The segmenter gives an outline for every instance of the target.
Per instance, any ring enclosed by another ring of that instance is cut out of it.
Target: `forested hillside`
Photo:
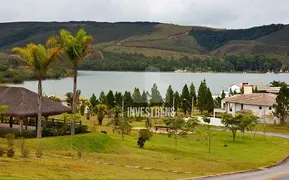
[[[279,71],[279,68],[288,69],[289,61],[289,26],[281,24],[266,25],[247,29],[237,29],[231,30],[210,28],[194,26],[183,26],[150,22],[121,22],[117,23],[97,22],[89,22],[85,21],[79,22],[74,21],[70,22],[30,22],[0,23],[0,63],[9,66],[8,60],[8,56],[11,52],[11,48],[17,46],[23,46],[30,42],[37,43],[45,43],[48,37],[59,32],[60,29],[65,29],[74,33],[80,28],[84,28],[88,33],[95,38],[93,48],[100,50],[104,53],[105,57],[103,60],[92,60],[83,64],[80,68],[90,70],[100,70],[143,71],[150,66],[158,67],[163,71],[171,71],[179,69],[185,69],[191,71],[215,71],[219,72],[230,71]]]
[[[209,50],[213,50],[219,47],[220,47],[230,41],[235,40],[253,40],[263,36],[265,36],[272,33],[277,31],[280,30],[285,27],[283,24],[274,24],[270,25],[251,28],[247,29],[225,30],[216,30],[208,28],[204,29],[195,29],[190,32],[190,36],[191,35],[197,40],[199,44]]]

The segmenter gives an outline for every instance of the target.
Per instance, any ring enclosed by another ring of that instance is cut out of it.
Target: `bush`
[[[50,126],[46,127],[48,126],[43,127],[42,134],[43,137],[54,136],[62,136],[68,134],[66,133],[70,131],[70,127],[66,125],[67,126],[59,127],[48,127]]]
[[[139,137],[141,137],[146,140],[149,140],[153,135],[154,134],[150,131],[146,129],[141,129],[139,132]]]
[[[11,158],[14,156],[15,152],[12,148],[10,149],[8,149],[7,152],[7,156]]]
[[[37,158],[41,158],[43,154],[41,149],[37,149],[35,153],[35,154]]]
[[[140,137],[139,136],[137,143],[137,145],[141,148],[143,148],[146,141],[144,138]]]
[[[43,126],[42,135],[43,137],[54,136],[61,136],[69,134],[70,130],[70,126],[61,124],[62,123],[55,123],[53,126],[53,123],[48,123],[44,128]],[[84,133],[88,132],[88,126],[84,125],[79,125],[75,127],[75,133],[77,134]]]
[[[36,136],[36,130],[32,130],[34,131],[30,131],[14,132],[0,131],[0,137],[7,138],[8,133],[9,134],[14,134],[14,138],[22,138],[20,137],[27,138],[35,138]],[[12,135],[8,135],[10,136]]]
[[[12,149],[14,145],[15,134],[11,133],[7,133],[9,134],[5,134],[7,135],[5,136],[7,140],[8,146],[8,148]]]
[[[5,149],[1,147],[0,150],[0,157],[2,157],[5,153]]]
[[[146,129],[141,129],[139,132],[139,137],[137,143],[137,145],[141,148],[143,148],[146,141],[150,139],[153,135],[154,134],[150,131]]]
[[[19,140],[19,144],[21,151],[22,157],[27,158],[29,154],[29,150],[25,147],[25,139],[24,138],[20,138]]]
[[[80,126],[76,126],[75,131],[76,134],[85,133],[89,132],[88,131],[88,126],[86,125],[82,125]]]
[[[77,154],[79,159],[83,158],[82,157],[82,150],[83,148],[82,147],[78,147],[78,153]]]
[[[25,130],[21,132],[14,132],[16,138],[35,138],[36,136],[36,130],[31,131]]]

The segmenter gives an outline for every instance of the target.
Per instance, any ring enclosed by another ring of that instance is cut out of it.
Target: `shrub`
[[[137,145],[141,148],[143,148],[146,141],[150,139],[153,135],[154,134],[150,131],[146,129],[141,129],[139,132],[139,137],[137,143]]]
[[[185,131],[181,131],[179,134],[180,137],[185,138],[187,137],[187,132]]]
[[[141,148],[143,148],[146,141],[144,138],[140,137],[139,136],[137,143],[137,145]]]
[[[2,157],[5,153],[5,149],[1,147],[0,150],[0,157]]]
[[[153,135],[154,134],[150,131],[146,129],[141,129],[139,132],[139,137],[141,137],[146,140],[149,140]]]
[[[79,125],[81,126],[76,126],[75,131],[76,134],[85,133],[89,132],[88,131],[88,126],[86,125]]]
[[[43,137],[54,136],[62,136],[68,134],[69,134],[70,130],[70,126],[61,124],[56,122],[55,124],[51,123],[46,124],[46,125],[47,126],[43,127],[42,134]],[[88,132],[88,126],[84,125],[79,125],[75,127],[75,133],[77,134],[84,133]]]
[[[14,156],[15,152],[12,148],[10,149],[8,149],[7,152],[7,156],[11,158]]]
[[[36,130],[31,131],[25,130],[21,132],[14,132],[16,138],[35,138],[36,136]]]
[[[25,139],[24,138],[20,138],[19,140],[19,144],[21,151],[22,157],[27,158],[29,154],[29,150],[25,147]]]
[[[6,134],[7,144],[8,142],[8,148],[12,149],[14,145],[15,134],[11,133],[7,133],[9,134]]]
[[[41,149],[38,148],[35,153],[35,154],[37,158],[41,158],[43,154]]]
[[[82,150],[83,148],[82,147],[78,147],[78,153],[77,154],[79,159],[83,158],[82,157]]]

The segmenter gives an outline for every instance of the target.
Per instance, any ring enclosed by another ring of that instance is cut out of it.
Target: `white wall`
[[[274,112],[274,108],[272,107],[271,106],[271,110],[269,106],[261,106],[261,110],[259,105],[248,105],[244,104],[243,106],[243,110],[248,110],[252,111],[252,113],[258,117],[260,123],[264,123],[264,114],[265,116],[265,123],[271,124],[275,123],[279,123],[279,120],[275,117],[272,118],[274,119],[270,119],[268,116]],[[241,106],[242,106],[241,104],[237,103],[225,103],[225,105],[224,109],[225,109],[227,113],[231,114],[234,116],[235,116],[237,112],[242,110]],[[230,106],[232,110],[231,112],[230,110]],[[289,123],[289,118],[288,121]]]

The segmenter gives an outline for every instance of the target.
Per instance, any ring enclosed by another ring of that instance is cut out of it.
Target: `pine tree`
[[[187,84],[185,84],[182,90],[182,94],[181,96],[182,100],[181,103],[182,101],[181,105],[183,110],[186,115],[187,111],[190,111],[191,108],[190,107],[191,105],[189,104],[190,100],[190,95],[189,90]]]
[[[148,107],[148,103],[147,94],[144,90],[141,97],[142,108],[143,107]]]
[[[201,112],[202,114],[203,112],[206,108],[207,102],[206,103],[207,91],[207,87],[206,82],[207,81],[203,80],[200,85],[198,91],[198,108]]]
[[[193,81],[190,85],[190,98],[193,98],[194,102],[198,101],[197,100],[196,96],[196,92],[195,87]]]
[[[226,95],[223,89],[221,96],[221,98],[222,100],[226,98]]]
[[[96,97],[94,93],[93,93],[89,100],[92,110],[98,103],[99,105],[99,102]]]
[[[133,105],[133,99],[130,92],[129,91],[125,91],[124,96],[124,111],[128,111],[127,110],[128,107],[132,107]]]
[[[258,89],[256,85],[253,93],[258,93]]]
[[[100,104],[107,104],[107,99],[105,93],[103,91],[100,93],[99,100]]]
[[[121,92],[115,92],[115,101],[117,106],[122,107],[122,99],[123,97]]]
[[[174,94],[175,102],[174,101],[175,107],[174,108],[177,114],[177,111],[179,107],[180,109],[180,104],[181,100],[180,102],[180,96],[177,90]]]
[[[273,113],[273,115],[279,118],[281,124],[284,124],[286,119],[287,119],[288,115],[289,105],[289,88],[286,86],[282,86],[276,99],[276,103],[278,104],[274,104],[273,107],[276,110]]]
[[[108,105],[109,109],[111,109],[115,106],[116,102],[115,104],[115,98],[113,92],[110,90],[107,95],[106,97],[107,103],[107,107]]]
[[[170,84],[169,87],[168,87],[165,99],[165,107],[173,107],[173,103],[174,99],[173,101],[174,95],[174,93]]]
[[[161,95],[156,84],[154,84],[151,90],[151,94],[150,105],[153,106],[162,106],[163,102],[162,96]]]
[[[213,112],[214,108],[214,100],[211,93],[210,88],[207,88],[206,93],[206,110],[211,113]]]
[[[132,96],[133,100],[133,106],[136,107],[141,107],[142,106],[141,101],[141,97],[140,90],[137,88],[135,88]]]

